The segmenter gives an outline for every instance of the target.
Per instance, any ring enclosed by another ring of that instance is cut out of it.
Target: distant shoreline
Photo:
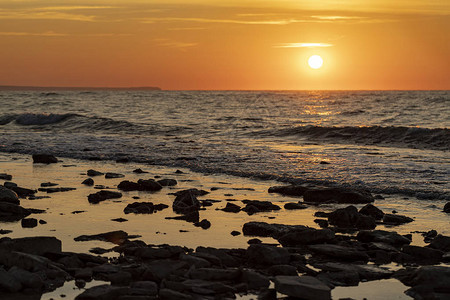
[[[158,87],[150,87],[152,86],[146,87],[61,87],[39,86],[0,86],[0,91],[68,91],[72,90],[83,91],[87,91],[110,90],[115,90],[148,91],[158,91],[162,89]]]

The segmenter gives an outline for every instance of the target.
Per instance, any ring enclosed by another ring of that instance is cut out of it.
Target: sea
[[[93,160],[117,160],[184,168],[207,174],[227,174],[259,180],[269,179],[287,183],[333,186],[348,186],[369,189],[372,193],[396,194],[423,199],[450,200],[450,91],[136,91],[106,90],[41,91],[0,91],[0,151],[12,153],[50,153],[60,157]]]

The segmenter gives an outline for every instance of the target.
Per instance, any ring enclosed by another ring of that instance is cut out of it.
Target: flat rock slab
[[[315,300],[324,300],[331,299],[331,288],[326,285],[321,281],[313,277],[309,276],[276,276],[274,280],[275,286],[276,291],[283,294],[293,297],[304,299]]]
[[[301,225],[293,225],[275,224],[271,224],[264,222],[251,221],[253,222],[244,223],[243,228],[243,234],[247,236],[251,236],[270,237],[277,238],[288,233],[292,231],[303,230],[309,227]]]
[[[318,245],[312,245],[308,247],[311,250],[316,253],[320,254],[340,260],[351,261],[365,261],[365,262],[369,260],[369,256],[364,252],[353,249],[353,248],[336,245],[328,244],[320,244]]]

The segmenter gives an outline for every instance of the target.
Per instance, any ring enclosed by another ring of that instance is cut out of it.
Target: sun
[[[318,69],[322,67],[323,63],[323,59],[318,55],[314,55],[310,57],[309,56],[308,62],[309,66],[314,69]]]

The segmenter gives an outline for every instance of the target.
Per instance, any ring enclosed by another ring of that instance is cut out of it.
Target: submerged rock
[[[351,189],[337,188],[311,188],[304,192],[303,198],[305,202],[318,203],[333,202],[340,203],[346,203],[355,204],[362,203],[364,204],[373,202],[374,200],[373,196],[369,192],[362,190]]]
[[[331,299],[331,288],[326,285],[318,279],[310,276],[276,276],[274,280],[275,286],[276,291],[280,293],[293,297],[304,299],[315,300],[326,300]]]
[[[58,160],[55,156],[48,154],[34,154],[32,155],[33,163],[41,163],[46,164],[57,163],[58,161]]]
[[[411,222],[414,221],[412,218],[406,216],[394,214],[385,214],[383,218],[383,223],[391,225],[398,225]]]
[[[73,239],[76,241],[88,241],[97,240],[109,242],[120,245],[121,244],[125,242],[128,238],[128,233],[125,232],[121,230],[117,231],[115,231],[104,233],[92,235],[82,235],[75,238]]]
[[[102,190],[96,193],[88,195],[88,201],[91,203],[96,204],[102,201],[104,201],[108,199],[112,199],[121,198],[122,196],[123,195],[119,192],[110,191],[104,190]]]
[[[299,202],[295,203],[289,202],[291,203],[286,203],[284,206],[285,209],[287,210],[291,210],[304,209],[308,208],[308,206],[303,204]]]

